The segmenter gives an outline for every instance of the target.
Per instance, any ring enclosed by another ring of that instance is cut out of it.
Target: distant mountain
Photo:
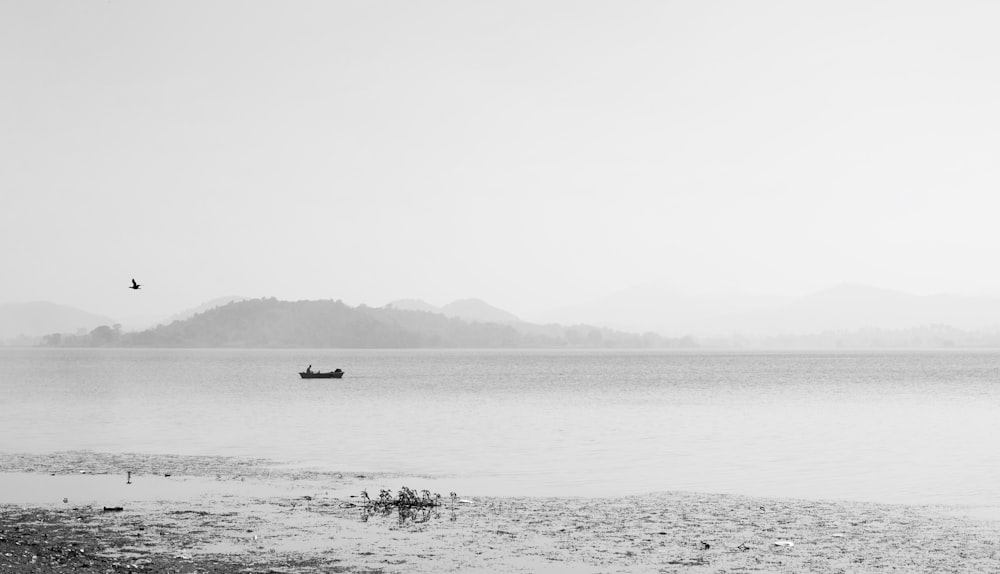
[[[521,321],[518,317],[506,311],[493,306],[479,299],[472,298],[454,301],[442,307],[438,307],[418,299],[403,299],[394,301],[386,305],[386,308],[436,313],[449,317],[472,321],[495,323],[516,323]]]
[[[628,289],[599,300],[558,309],[542,316],[541,320],[565,323],[578,321],[630,331],[651,331],[668,336],[722,336],[737,333],[755,336],[802,335],[831,331],[869,329],[906,329],[928,325],[945,325],[968,330],[1000,327],[1000,297],[941,295],[920,296],[897,291],[860,285],[844,284],[803,296],[692,295],[662,285],[649,285]]]
[[[704,347],[714,348],[777,349],[787,350],[794,349],[938,349],[965,348],[1000,348],[1000,330],[963,330],[940,324],[932,324],[899,329],[887,329],[873,328],[839,331],[826,331],[803,335],[790,335],[752,336],[740,335],[698,340]]]
[[[942,294],[922,296],[903,292],[860,285],[845,284],[804,296],[787,298],[780,305],[767,309],[760,309],[724,317],[724,323],[733,331],[757,334],[808,334],[826,331],[844,331],[864,329],[881,329],[896,330],[932,325],[947,325],[954,328],[970,330],[992,328],[1000,325],[1000,298],[979,296],[975,297]]]
[[[537,322],[566,324],[587,323],[617,329],[640,332],[649,331],[672,337],[712,334],[727,332],[727,327],[720,323],[720,318],[737,313],[774,307],[780,303],[780,297],[726,294],[690,294],[660,282],[631,287],[593,301],[558,308],[532,318]]]
[[[89,334],[46,338],[45,344],[51,346],[225,347],[341,348],[440,348],[619,347],[626,348],[680,346],[692,346],[692,340],[672,341],[653,335],[638,335],[583,325],[569,327],[471,321],[423,311],[400,309],[390,306],[382,308],[354,307],[333,300],[287,302],[271,298],[239,301],[216,307],[182,320],[143,331],[124,333],[104,327]],[[469,308],[482,310],[481,306],[473,304]]]
[[[83,330],[88,331],[100,325],[111,325],[116,322],[108,317],[94,314],[72,307],[46,302],[0,304],[0,341],[21,337],[38,337],[53,333],[73,333]]]
[[[463,299],[455,301],[444,306],[441,310],[444,315],[450,317],[454,317],[470,321],[474,321],[490,323],[515,323],[520,322],[519,318],[511,313],[490,305],[479,299]]]

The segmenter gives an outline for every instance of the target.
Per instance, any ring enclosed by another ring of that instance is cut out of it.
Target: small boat
[[[302,379],[327,379],[332,378],[339,379],[343,377],[344,371],[338,368],[333,371],[325,372],[308,370],[299,373]]]

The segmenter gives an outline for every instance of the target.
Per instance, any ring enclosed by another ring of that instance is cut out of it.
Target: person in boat
[[[306,372],[307,373],[312,373],[311,364],[307,367]]]

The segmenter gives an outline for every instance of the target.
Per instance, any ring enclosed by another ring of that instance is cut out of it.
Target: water
[[[670,490],[888,502],[1000,505],[1000,352],[739,353],[619,351],[90,350],[0,349],[0,452],[41,453],[68,450],[260,457],[334,471],[397,472],[443,477],[442,488],[471,494],[608,496]],[[310,363],[320,369],[344,368],[345,379],[301,381],[295,372]]]

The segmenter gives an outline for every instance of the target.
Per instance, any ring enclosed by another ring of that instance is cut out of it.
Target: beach
[[[72,452],[37,455],[0,454],[0,572],[219,572],[376,572],[387,573],[476,572],[545,573],[604,572],[1000,572],[1000,512],[988,507],[925,506],[770,498],[683,492],[666,492],[614,498],[548,497],[482,497],[475,494],[442,492],[441,506],[409,513],[366,511],[360,490],[411,488],[447,486],[447,480],[387,474],[329,473],[269,465],[267,461],[208,457],[123,455]]]

